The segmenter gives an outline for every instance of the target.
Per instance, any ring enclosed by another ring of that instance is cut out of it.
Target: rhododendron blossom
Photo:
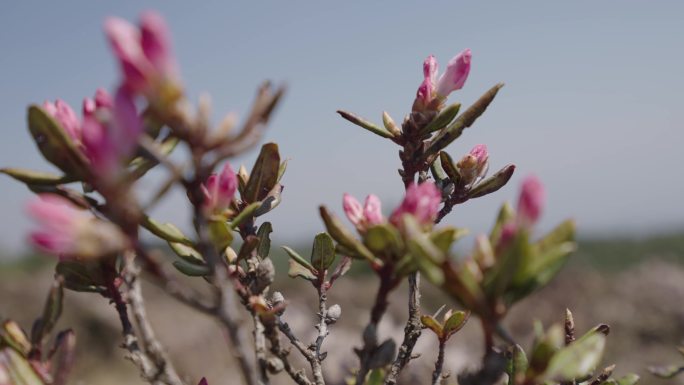
[[[202,186],[202,191],[204,195],[204,199],[203,206],[207,213],[218,213],[228,208],[233,200],[237,189],[238,183],[237,176],[231,167],[227,162],[219,174],[212,174]]]
[[[544,188],[540,180],[534,176],[528,176],[523,181],[519,197],[517,209],[519,222],[524,225],[529,226],[534,225],[538,220],[541,215],[545,201],[545,193]]]
[[[471,62],[471,53],[470,49],[466,49],[451,59],[448,63],[446,71],[438,78],[438,64],[435,57],[431,55],[424,61],[423,68],[424,79],[417,92],[416,100],[421,109],[427,106],[436,98],[442,100],[446,99],[451,92],[461,89],[464,85],[469,75]]]
[[[396,208],[390,217],[390,222],[396,226],[400,227],[403,215],[412,215],[420,224],[425,225],[432,224],[437,217],[442,196],[441,193],[432,181],[427,181],[420,184],[412,184],[407,188],[405,197],[400,206]]]
[[[371,194],[366,197],[363,207],[357,199],[350,195],[345,193],[343,196],[343,208],[347,217],[358,230],[364,232],[368,227],[386,222],[382,214],[381,209],[381,200],[375,195]]]
[[[163,18],[155,12],[145,12],[140,15],[140,26],[137,27],[125,20],[113,17],[107,19],[104,26],[105,32],[123,73],[123,87],[132,92],[142,94],[152,99],[163,98],[175,98],[179,92],[178,87],[176,63],[171,48],[170,34]]]
[[[31,202],[27,208],[29,214],[38,222],[39,228],[30,234],[31,242],[45,252],[56,255],[62,258],[90,258],[105,255],[122,249],[126,244],[124,236],[117,227],[110,223],[98,219],[87,211],[79,208],[65,198],[52,194],[41,194],[38,199]]]

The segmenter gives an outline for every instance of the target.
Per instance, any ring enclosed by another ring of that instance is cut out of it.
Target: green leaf
[[[283,161],[282,161],[279,167],[277,179],[278,184],[279,183],[284,175],[285,171],[286,171],[288,162],[288,159],[287,159]]]
[[[187,245],[193,245],[192,241],[184,235],[180,229],[171,223],[160,223],[146,215],[143,215],[141,220],[140,225],[158,237],[170,242],[181,243]]]
[[[63,278],[58,277],[53,283],[48,294],[41,318],[37,323],[38,327],[35,327],[32,334],[32,341],[34,345],[39,346],[45,339],[53,329],[62,313],[64,293],[63,288]]]
[[[286,252],[290,257],[293,260],[297,263],[311,272],[315,272],[315,268],[303,257],[294,250],[291,248],[287,246],[281,246]]]
[[[640,377],[635,374],[631,373],[624,376],[617,380],[618,385],[634,385],[639,382]]]
[[[243,208],[234,219],[230,222],[229,227],[232,229],[236,229],[247,220],[253,218],[256,212],[261,206],[263,202],[254,202]]]
[[[103,276],[99,262],[85,262],[64,260],[58,263],[56,267],[56,274],[61,275],[64,279],[64,286],[68,289],[76,291],[97,292],[103,291],[106,284]]]
[[[527,357],[524,351],[520,345],[514,344],[510,349],[510,358],[508,364],[507,373],[509,376],[509,380],[508,384],[513,385],[517,383],[516,381],[518,377],[523,377],[527,371],[528,367],[528,362]]]
[[[493,267],[485,273],[483,286],[489,298],[496,298],[504,294],[509,288],[519,271],[526,268],[526,263],[530,258],[532,251],[528,241],[529,235],[527,232],[521,229],[516,235],[511,244],[505,248],[502,255],[500,255]]]
[[[448,176],[445,171],[444,168],[441,163],[441,157],[436,157],[435,159],[430,166],[430,170],[434,179],[439,182],[443,182],[444,180],[448,178]]]
[[[543,378],[547,380],[560,381],[569,381],[589,375],[596,367],[600,362],[604,351],[606,338],[604,334],[594,333],[586,338],[578,340],[569,345],[558,350],[552,357],[546,370],[543,374]]]
[[[372,252],[381,255],[394,255],[403,249],[403,242],[401,236],[396,228],[389,224],[378,224],[368,228],[364,238],[364,242]]]
[[[370,360],[368,364],[369,368],[374,369],[382,368],[392,362],[395,356],[396,348],[396,343],[391,339],[387,339],[380,344],[374,351]]]
[[[192,247],[184,244],[173,242],[168,242],[169,245],[173,252],[186,261],[195,264],[203,265],[205,262],[203,257],[199,251]]]
[[[461,180],[461,176],[459,171],[456,167],[454,162],[450,155],[444,151],[441,151],[439,154],[440,163],[444,171],[454,185],[458,185]]]
[[[667,366],[652,366],[647,369],[654,375],[661,378],[669,379],[674,377],[680,373],[684,373],[684,366],[672,365]]]
[[[377,369],[371,370],[365,383],[365,385],[382,385],[384,382],[385,375],[385,371],[381,368]]]
[[[388,138],[392,138],[394,137],[390,132],[385,129],[378,126],[364,119],[346,111],[338,110],[337,113],[341,115],[345,119],[356,125],[382,137]]]
[[[420,136],[425,135],[444,128],[446,126],[455,118],[459,111],[461,107],[461,103],[455,103],[446,107],[426,126],[420,131]]]
[[[442,325],[430,315],[422,315],[420,318],[422,324],[426,327],[431,330],[436,334],[438,338],[442,338]]]
[[[313,244],[311,258],[311,263],[316,270],[321,271],[328,269],[333,262],[335,257],[335,246],[332,238],[327,233],[323,232],[316,235]]]
[[[257,232],[257,236],[259,239],[259,244],[257,249],[257,253],[261,259],[265,259],[269,256],[271,244],[270,235],[268,234],[272,233],[272,226],[270,222],[264,222],[259,228]]]
[[[188,262],[184,260],[177,260],[172,263],[175,268],[182,273],[188,276],[206,276],[211,274],[211,268],[206,265],[200,265]]]
[[[231,244],[233,240],[233,234],[230,226],[225,222],[220,220],[218,221],[209,221],[208,226],[209,234],[213,245],[215,245],[219,250],[223,250]]]
[[[470,127],[478,117],[482,115],[486,109],[493,100],[503,84],[499,83],[493,87],[484,94],[472,105],[458,117],[448,126],[439,133],[430,143],[426,151],[426,155],[432,155],[443,149],[459,137],[462,133],[464,129]]]
[[[42,379],[34,369],[29,361],[14,350],[10,349],[2,349],[0,352],[0,370],[4,369],[5,373],[0,371],[0,374],[5,374],[6,378],[8,384],[17,385],[45,385],[47,382]]]
[[[560,244],[574,241],[576,228],[575,222],[572,220],[566,220],[552,230],[535,244],[535,248],[541,253],[547,252],[549,249],[554,248]]]
[[[1,168],[0,173],[6,174],[14,179],[27,184],[36,185],[55,185],[69,183],[75,181],[74,178],[66,175],[60,176],[49,173],[18,168]]]
[[[325,206],[320,206],[319,209],[327,231],[333,239],[346,249],[352,252],[350,256],[363,258],[377,263],[376,259],[370,250],[357,239],[354,236],[342,223],[338,218],[328,211]]]
[[[469,233],[469,229],[451,227],[447,227],[433,231],[430,235],[430,239],[443,253],[447,254],[454,242],[461,238],[465,236]]]
[[[159,164],[158,160],[148,155],[145,157],[141,156],[134,159],[128,164],[131,169],[131,177],[134,179],[138,179],[142,177],[150,170]],[[160,143],[152,142],[157,149],[159,154],[164,155],[170,155],[180,141],[180,139],[176,137],[169,137]]]
[[[467,194],[470,199],[480,197],[495,192],[504,186],[511,178],[515,170],[515,165],[509,164],[490,177],[480,182]]]
[[[0,346],[5,344],[9,346],[24,355],[27,355],[31,349],[31,343],[28,339],[26,334],[16,322],[11,320],[5,320],[2,325],[2,331],[0,334]]]
[[[496,221],[490,233],[489,237],[491,245],[497,245],[500,239],[503,226],[514,219],[516,214],[515,211],[509,202],[505,202],[499,210]]]
[[[462,311],[454,311],[450,316],[445,322],[443,328],[445,337],[449,337],[461,329],[466,323],[469,317],[470,313]]]
[[[251,203],[263,200],[277,183],[280,167],[280,157],[277,144],[273,143],[268,143],[262,146],[261,151],[250,174],[249,179],[245,188],[245,192],[242,197],[245,202]]]
[[[299,260],[293,258],[289,260],[288,276],[292,278],[300,277],[307,280],[311,281],[315,281],[317,279],[316,275],[312,271],[312,270],[301,264]]]
[[[281,200],[281,195],[283,188],[283,186],[279,184],[276,184],[267,195],[261,202],[260,206],[255,210],[254,215],[256,217],[263,215],[269,212],[275,208],[280,204]]]
[[[88,162],[82,152],[78,150],[68,135],[57,121],[56,121],[46,112],[42,108],[35,105],[30,105],[28,111],[28,128],[35,142],[45,159],[52,163],[67,174],[79,178],[83,177],[86,173]]]

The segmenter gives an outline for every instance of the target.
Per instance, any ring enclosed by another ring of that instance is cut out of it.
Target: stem
[[[404,338],[398,354],[390,369],[389,373],[385,380],[385,385],[392,385],[396,384],[400,373],[412,358],[412,351],[417,341],[421,334],[420,309],[420,276],[418,272],[414,272],[408,277],[409,285],[409,297],[408,308],[409,316],[404,331]]]
[[[316,327],[318,331],[318,335],[315,344],[315,352],[311,364],[315,385],[325,385],[325,382],[322,369],[321,347],[324,340],[328,334],[327,315],[327,308],[326,304],[327,298],[327,293],[325,279],[325,270],[319,278],[317,287],[319,300],[319,321]]]
[[[146,359],[137,351],[131,352],[133,356],[131,359],[139,365],[143,371],[143,375],[151,384],[184,385],[161,344],[156,338],[152,327],[148,320],[140,285],[138,278],[139,270],[135,263],[135,252],[129,251],[124,254],[124,263],[125,265],[123,277],[127,289],[126,296],[129,301],[134,319],[139,330],[140,340]],[[138,345],[129,336],[125,344],[133,346]],[[129,321],[127,326],[124,324],[124,329],[131,326]],[[148,361],[155,367],[150,369]],[[120,316],[124,313],[120,312]]]
[[[388,296],[392,289],[396,287],[399,282],[388,275],[392,273],[391,268],[384,267],[379,273],[381,279],[375,301],[371,311],[371,315],[368,325],[364,328],[363,337],[363,347],[357,351],[360,362],[360,367],[356,377],[356,384],[364,384],[366,375],[370,371],[369,367],[372,356],[378,344],[378,339],[377,332],[378,326],[388,307]]]
[[[445,355],[445,347],[446,339],[441,339],[440,337],[439,344],[439,349],[438,356],[432,376],[432,385],[440,385],[442,381],[443,377],[443,366]]]

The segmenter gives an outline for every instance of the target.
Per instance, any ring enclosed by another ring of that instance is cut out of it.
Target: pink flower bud
[[[219,174],[213,174],[207,179],[206,183],[201,187],[204,194],[204,199],[203,206],[207,213],[218,213],[226,210],[232,202],[237,189],[238,183],[237,176],[232,169],[229,163],[226,163]]]
[[[377,225],[385,222],[385,219],[382,214],[381,209],[381,202],[379,198],[374,194],[370,194],[366,198],[363,211],[364,219],[368,225]]]
[[[457,166],[465,184],[472,184],[484,176],[488,169],[488,151],[486,145],[481,144],[475,146],[470,152],[458,161]]]
[[[358,228],[362,221],[364,217],[364,213],[363,208],[360,203],[356,198],[349,194],[345,193],[343,196],[343,209],[346,215],[349,220],[354,226]]]
[[[401,223],[403,215],[413,215],[418,222],[424,225],[432,224],[437,217],[442,196],[439,190],[431,180],[418,185],[412,184],[408,187],[405,197],[400,206],[395,209],[390,218],[390,222],[397,226],[401,226]]]
[[[434,56],[430,55],[424,60],[423,67],[424,79],[417,91],[416,98],[414,105],[414,109],[424,109],[430,102],[434,96],[435,82],[438,70],[438,64]]]
[[[541,215],[545,201],[545,193],[543,185],[537,177],[533,176],[528,176],[523,181],[517,208],[519,222],[524,226],[531,226],[535,224]]]
[[[96,94],[95,99],[85,99],[83,107],[83,141],[86,155],[89,159],[94,174],[103,178],[115,178],[123,169],[122,164],[131,156],[137,145],[138,139],[142,132],[142,123],[130,93],[123,89],[118,91],[114,100],[101,88]]]
[[[461,89],[467,79],[470,70],[471,62],[471,49],[466,49],[451,59],[448,63],[446,71],[442,75],[437,82],[436,87],[436,92],[439,97],[445,98],[453,91]]]
[[[175,60],[171,51],[170,34],[164,20],[159,14],[152,12],[141,13],[139,29],[123,19],[115,18],[108,18],[104,25],[105,32],[123,73],[123,87],[135,93],[139,93],[153,99],[163,98],[170,88],[177,88]]]
[[[199,382],[198,385],[208,385],[208,383],[206,379],[206,378],[203,377]]]
[[[28,213],[40,224],[40,229],[31,233],[30,238],[33,244],[45,252],[57,255],[64,258],[88,258],[108,254],[122,249],[126,245],[125,237],[113,224],[97,219],[89,212],[79,208],[65,198],[52,194],[41,194],[38,199],[28,204]]]
[[[54,103],[47,101],[43,104],[44,110],[54,118],[58,122],[68,135],[74,142],[78,146],[81,142],[81,133],[82,129],[80,120],[72,108],[67,103],[60,99],[57,99]]]

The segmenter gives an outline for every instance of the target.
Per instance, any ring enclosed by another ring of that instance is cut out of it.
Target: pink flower
[[[120,89],[113,100],[105,90],[98,89],[94,99],[85,98],[83,105],[83,141],[86,155],[90,160],[93,173],[104,178],[114,178],[123,170],[122,163],[130,157],[136,148],[138,141],[143,129],[141,120],[137,112],[132,96],[125,89]]]
[[[140,28],[135,26],[123,19],[111,17],[106,20],[104,26],[105,32],[115,55],[119,62],[124,77],[123,86],[130,91],[141,94],[153,99],[170,96],[166,93],[176,93],[178,89],[176,64],[171,49],[170,33],[163,18],[157,13],[149,11],[140,14]]]
[[[470,70],[471,54],[470,49],[467,49],[457,55],[449,61],[446,71],[437,80],[438,68],[438,63],[433,55],[428,56],[424,62],[423,67],[424,79],[417,92],[416,99],[414,103],[414,109],[421,110],[427,107],[436,97],[442,100],[447,98],[450,93],[454,91],[462,88],[468,76]]]
[[[60,99],[58,99],[54,102],[45,101],[43,105],[43,109],[57,121],[72,140],[77,146],[81,143],[81,133],[82,129],[80,120],[72,108],[67,103]]]
[[[488,151],[486,145],[482,144],[475,146],[470,152],[458,161],[457,166],[465,184],[472,184],[484,176],[488,169]]]
[[[464,85],[469,73],[471,64],[471,49],[466,49],[451,59],[448,63],[446,71],[442,74],[436,84],[436,92],[439,97],[445,98],[452,92],[461,89]]]
[[[438,64],[434,56],[430,55],[424,62],[423,66],[424,80],[417,91],[416,100],[423,108],[428,105],[434,96],[435,82],[438,71]]]
[[[33,244],[45,252],[65,258],[78,257],[86,258],[99,256],[120,250],[127,244],[123,235],[113,224],[97,219],[89,212],[79,208],[66,199],[54,194],[41,194],[38,199],[31,202],[28,206],[28,213],[40,224],[40,229],[31,233],[30,238]]]
[[[229,163],[226,163],[219,174],[213,174],[207,179],[206,183],[201,187],[204,194],[204,200],[203,205],[207,213],[218,213],[227,209],[233,200],[238,184],[237,176],[232,169]]]
[[[425,225],[432,224],[437,217],[442,198],[441,193],[432,181],[427,181],[419,185],[412,184],[408,187],[405,197],[400,206],[395,209],[390,218],[390,222],[396,226],[400,227],[403,215],[412,215],[421,224]]]
[[[541,215],[545,201],[545,193],[543,185],[537,177],[533,176],[529,176],[524,179],[522,185],[521,192],[519,197],[517,210],[518,216],[518,221],[524,226],[531,226],[535,224]]]
[[[350,221],[356,227],[358,231],[365,232],[369,227],[386,222],[382,214],[381,209],[381,201],[376,195],[370,194],[367,197],[362,207],[357,199],[350,195],[345,193],[343,196],[343,208],[346,215]]]

